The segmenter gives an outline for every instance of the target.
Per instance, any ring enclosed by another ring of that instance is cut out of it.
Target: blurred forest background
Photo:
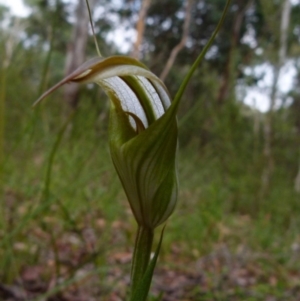
[[[191,300],[254,300],[275,301],[300,300],[300,40],[300,2],[295,0],[232,0],[232,5],[221,31],[187,88],[178,116],[180,138],[179,165],[180,195],[177,208],[167,225],[162,252],[155,275],[150,300],[178,301]],[[36,108],[30,107],[40,94],[87,59],[96,56],[85,0],[23,0],[29,11],[28,17],[16,17],[5,5],[0,6],[0,197],[1,201],[0,236],[0,300],[70,300],[74,301],[103,300],[117,301],[125,299],[135,228],[135,224],[109,156],[107,141],[108,101],[97,85],[79,86],[69,85],[59,90]],[[90,0],[97,38],[103,55],[127,54],[140,59],[155,73],[163,78],[173,97],[191,65],[209,38],[221,15],[226,0]]]

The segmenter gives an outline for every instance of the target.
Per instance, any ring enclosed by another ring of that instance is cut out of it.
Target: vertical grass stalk
[[[5,211],[6,205],[5,207],[4,188],[4,144],[5,112],[5,105],[6,83],[6,69],[3,63],[2,69],[1,67],[0,72],[1,70],[0,77],[0,197],[1,207],[0,228],[4,233],[4,238],[7,232],[6,217]],[[1,266],[1,270],[3,271],[10,267],[11,261],[11,242],[7,241],[3,250],[4,253],[2,255],[5,260],[3,260]]]
[[[3,190],[4,170],[3,172],[4,160],[4,138],[5,118],[5,104],[6,84],[6,68],[3,66],[1,70],[0,77],[0,199],[2,199]]]

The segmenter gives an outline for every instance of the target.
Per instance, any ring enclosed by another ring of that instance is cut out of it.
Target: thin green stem
[[[39,84],[38,92],[38,96],[42,94],[42,93],[46,87],[46,85],[47,73],[48,73],[52,55],[53,51],[54,40],[55,36],[55,31],[56,29],[53,25],[50,32],[49,45],[50,45],[49,50],[47,53],[41,76],[41,80]]]
[[[135,244],[133,258],[132,262],[131,277],[131,294],[133,294],[137,288],[140,282],[144,275],[149,263],[150,259],[153,240],[154,233],[153,229],[146,228],[139,225],[138,229]]]
[[[67,119],[60,130],[58,134],[52,149],[49,156],[45,179],[44,184],[44,189],[43,193],[44,201],[48,201],[50,194],[50,186],[51,182],[52,170],[54,159],[61,141],[66,130],[71,120],[74,115],[73,111],[68,117]]]
[[[87,7],[90,21],[91,26],[93,35],[94,41],[98,56],[100,57],[102,56],[100,51],[96,37],[93,23],[92,18],[91,12],[88,0],[86,0]]]
[[[209,48],[210,48],[215,38],[222,26],[224,21],[231,2],[231,0],[227,0],[226,5],[224,9],[220,20],[217,26],[209,40],[193,64],[188,73],[185,77],[178,90],[175,97],[174,102],[173,100],[174,105],[173,110],[177,110],[179,104],[186,87],[190,80],[193,74],[198,66],[202,61]]]
[[[4,137],[5,117],[5,107],[6,79],[6,69],[3,65],[1,72],[0,73],[0,199],[2,199],[3,187],[4,173],[3,169],[4,161]]]
[[[6,212],[6,205],[4,195],[4,143],[5,111],[6,83],[6,70],[5,66],[2,66],[0,76],[0,188],[1,214],[0,227],[3,231],[5,238],[8,231],[8,226]],[[11,240],[7,240],[4,245],[2,257],[3,259],[1,263],[1,271],[10,271],[11,264],[12,260],[12,255]],[[3,273],[4,280],[8,281],[10,273],[6,273],[5,276]]]

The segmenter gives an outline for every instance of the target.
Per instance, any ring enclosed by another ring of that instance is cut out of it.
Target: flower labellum
[[[60,82],[46,92],[37,100],[35,104],[64,84],[69,82],[88,83],[94,82],[102,87],[110,99],[111,104],[110,109],[109,136],[111,157],[129,201],[132,210],[138,224],[149,229],[153,229],[167,220],[173,211],[176,204],[177,194],[176,156],[177,146],[177,122],[176,117],[177,105],[171,103],[169,93],[163,82],[155,75],[146,68],[143,64],[132,58],[123,56],[113,56],[106,58],[97,57],[88,61]]]

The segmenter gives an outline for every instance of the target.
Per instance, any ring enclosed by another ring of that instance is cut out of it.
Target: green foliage
[[[51,251],[53,247],[44,239],[37,239],[35,232],[45,223],[49,229],[56,229],[54,234],[57,241],[65,232],[78,231],[87,226],[98,228],[95,223],[100,217],[110,225],[120,220],[132,226],[133,221],[124,208],[128,209],[125,198],[109,157],[105,134],[94,103],[86,99],[79,107],[61,143],[54,161],[49,203],[41,203],[40,198],[43,188],[43,182],[50,150],[53,146],[58,132],[64,122],[63,114],[57,110],[56,106],[47,104],[46,119],[42,107],[36,116],[35,129],[29,138],[25,125],[32,122],[30,112],[23,116],[23,122],[11,128],[6,154],[5,177],[4,185],[6,194],[6,204],[6,221],[10,228],[9,241],[11,246],[2,239],[1,258],[10,258],[11,281],[19,274],[26,259],[27,265],[33,265],[43,260],[43,249],[47,246]],[[291,254],[290,247],[297,240],[300,226],[298,216],[300,212],[297,195],[293,192],[291,184],[292,175],[287,177],[289,169],[286,165],[291,158],[283,149],[277,155],[281,162],[277,169],[271,194],[265,200],[258,200],[257,195],[261,162],[257,153],[256,161],[249,156],[253,148],[248,149],[251,145],[251,120],[248,120],[248,126],[242,126],[248,119],[238,119],[227,132],[220,135],[231,119],[226,119],[210,134],[210,138],[202,147],[197,137],[180,152],[179,169],[181,188],[177,209],[168,224],[168,235],[165,235],[161,264],[174,267],[177,263],[170,261],[169,255],[175,247],[181,249],[179,257],[193,259],[212,253],[218,244],[223,243],[228,245],[234,253],[241,244],[246,245],[254,251],[268,253],[271,261],[264,261],[263,270],[273,269],[275,265],[280,265],[282,269],[289,271]],[[133,242],[133,233],[125,227],[119,230],[119,240],[112,243],[113,228],[107,226],[105,233],[99,232],[101,240],[97,246],[99,252],[97,257],[103,269],[107,268],[104,259],[111,252],[125,249],[128,241]],[[262,297],[270,292],[270,286],[261,284],[257,289]],[[13,111],[21,110],[16,108],[8,110],[8,122],[12,123]],[[14,246],[17,242],[26,248],[18,249]],[[34,204],[32,214],[26,213]],[[24,100],[29,106],[31,102],[30,98]],[[240,291],[238,296],[245,296],[244,292]],[[219,118],[227,116],[223,111]],[[236,129],[235,135],[231,134],[232,129]],[[284,290],[277,288],[279,294]],[[51,99],[54,103],[59,100]],[[45,127],[44,122],[50,123]]]

